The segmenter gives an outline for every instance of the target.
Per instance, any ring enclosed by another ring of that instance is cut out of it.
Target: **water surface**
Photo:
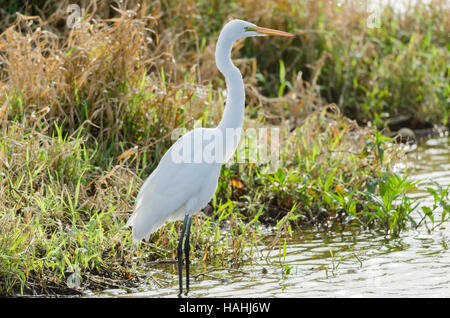
[[[191,290],[190,297],[450,297],[450,221],[429,234],[425,228],[403,232],[397,239],[386,238],[384,234],[371,231],[326,231],[310,228],[297,233],[288,241],[285,257],[279,254],[276,247],[268,256],[268,248],[261,248],[259,257],[250,264],[235,270],[224,268],[218,269],[208,265],[207,274],[191,280]],[[444,186],[450,184],[450,138],[445,136],[421,141],[418,147],[408,154],[406,163],[409,168],[411,180],[422,180],[419,187],[434,186],[433,180]],[[154,268],[149,274],[158,280],[149,279],[146,285],[137,290],[117,290],[105,291],[104,296],[163,297],[177,297],[177,274],[175,266],[162,265]],[[410,195],[417,198],[424,205],[431,205],[433,201],[425,192],[418,191]],[[203,271],[200,267],[194,267],[191,275],[196,276]]]

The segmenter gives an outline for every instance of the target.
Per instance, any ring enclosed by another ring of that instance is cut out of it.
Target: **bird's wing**
[[[161,160],[158,166],[144,183],[138,195],[135,210],[126,225],[133,227],[133,238],[139,240],[144,238],[148,239],[151,234],[162,226],[165,222],[178,220],[183,218],[186,212],[185,206],[187,202],[197,196],[205,179],[207,179],[210,172],[210,165],[205,164],[183,163],[177,163],[173,161],[172,152],[177,150],[175,144],[182,142],[182,138],[189,138],[189,133],[179,139],[166,153]]]

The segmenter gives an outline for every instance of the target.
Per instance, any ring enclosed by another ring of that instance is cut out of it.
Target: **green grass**
[[[8,122],[3,128],[4,135],[0,140],[2,162],[0,214],[0,248],[1,288],[2,294],[25,293],[77,293],[77,288],[69,288],[66,281],[77,268],[83,288],[98,289],[136,284],[148,261],[174,258],[180,229],[180,223],[169,224],[153,235],[149,243],[133,244],[129,230],[124,225],[133,208],[134,199],[142,180],[126,162],[106,169],[96,165],[97,149],[88,147],[82,129],[72,135],[62,135],[60,126],[55,125],[53,136],[47,136],[16,122]],[[389,162],[393,155],[388,147],[387,140],[377,141],[376,136],[369,133],[361,140],[365,147],[361,147],[346,139],[348,120],[324,110],[314,114],[300,127],[292,133],[287,145],[297,150],[292,158],[287,150],[281,154],[286,157],[275,172],[270,172],[270,164],[234,164],[223,167],[217,193],[210,205],[193,223],[192,243],[196,246],[193,257],[195,261],[224,266],[237,266],[251,259],[262,238],[262,227],[275,226],[282,236],[292,235],[293,228],[304,225],[327,226],[337,222],[345,226],[359,226],[384,230],[387,235],[398,236],[403,230],[420,226],[411,218],[412,212],[420,212],[406,193],[413,185],[390,171],[384,162]],[[439,221],[434,219],[437,206],[446,207],[442,222],[448,218],[448,189],[433,190],[436,198],[435,205],[423,211],[430,228],[436,228]],[[331,129],[333,123],[341,123],[340,131]],[[356,171],[352,165],[359,167]]]
[[[403,155],[394,142],[375,129],[389,126],[387,118],[409,116],[411,126],[417,118],[438,125],[448,125],[448,30],[443,7],[418,8],[401,18],[387,12],[383,14],[380,29],[365,29],[365,13],[327,5],[322,8],[314,2],[301,2],[298,6],[281,1],[263,1],[257,5],[249,1],[186,1],[186,15],[177,14],[178,0],[149,5],[145,13],[160,17],[127,16],[108,10],[98,1],[98,24],[69,31],[60,25],[66,17],[57,15],[50,1],[43,11],[27,4],[7,2],[9,30],[0,36],[0,194],[0,295],[41,293],[75,294],[81,291],[67,280],[78,276],[83,289],[101,290],[108,287],[135,286],[144,278],[149,261],[174,259],[181,224],[168,224],[151,236],[150,242],[132,243],[130,229],[123,227],[133,209],[138,189],[173,141],[171,135],[176,128],[210,127],[218,124],[224,105],[224,82],[213,64],[214,43],[224,22],[231,17],[243,17],[264,26],[286,30],[298,35],[292,42],[273,39],[253,39],[240,42],[232,54],[248,85],[245,128],[280,128],[280,157],[278,162],[232,162],[222,167],[217,193],[208,206],[193,222],[191,258],[194,262],[237,267],[253,258],[267,226],[277,231],[274,242],[282,256],[285,238],[304,225],[328,228],[336,224],[380,230],[392,238],[401,235],[402,231],[420,226],[436,229],[449,218],[449,188],[427,189],[434,200],[433,206],[419,208],[407,193],[417,185],[408,181],[406,173],[394,173],[392,167]],[[53,19],[46,26],[30,25],[20,17],[12,25],[14,10]],[[282,275],[289,275],[290,267],[286,263]],[[115,22],[105,22],[100,18],[118,18]]]

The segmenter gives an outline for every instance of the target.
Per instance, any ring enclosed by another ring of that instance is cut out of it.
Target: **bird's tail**
[[[134,241],[139,241],[143,239],[148,240],[151,234],[158,230],[160,228],[167,222],[169,222],[184,219],[185,212],[184,205],[178,209],[173,213],[166,215],[157,209],[153,209],[152,206],[146,205],[138,204],[135,210],[125,225],[132,227],[132,237]]]

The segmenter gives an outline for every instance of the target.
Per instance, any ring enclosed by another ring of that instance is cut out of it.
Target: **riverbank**
[[[406,114],[412,121],[402,125],[419,129],[423,122],[448,126],[448,111],[446,103],[448,50],[445,46],[447,20],[439,5],[414,11],[402,18],[387,13],[382,15],[382,28],[369,29],[366,24],[367,12],[307,2],[297,7],[285,7],[283,2],[240,2],[238,7],[220,2],[187,2],[185,15],[178,14],[178,1],[160,2],[131,11],[111,9],[107,0],[85,7],[86,16],[77,27],[68,28],[65,2],[49,2],[40,9],[15,2],[10,3],[4,15],[0,45],[1,66],[0,73],[0,127],[2,134],[0,141],[0,294],[78,294],[86,289],[97,290],[142,282],[149,263],[174,259],[180,224],[169,224],[151,237],[150,242],[133,244],[125,223],[133,208],[138,189],[173,141],[172,134],[177,128],[210,127],[218,124],[223,108],[225,83],[213,64],[214,44],[224,20],[239,15],[261,25],[286,30],[297,35],[290,43],[273,39],[254,39],[239,43],[233,52],[234,61],[244,74],[247,97],[245,129],[275,131],[279,153],[274,162],[246,156],[223,167],[216,196],[193,223],[191,259],[196,262],[235,267],[250,259],[262,233],[268,228],[276,230],[278,239],[289,235],[293,228],[307,224],[327,229],[335,223],[380,230],[393,237],[399,236],[404,229],[414,226],[409,217],[415,203],[405,194],[415,186],[392,168],[403,156],[402,150],[379,130],[389,127],[387,119]],[[435,205],[445,201],[449,195],[444,190],[435,196]],[[32,17],[12,14],[18,9]]]

